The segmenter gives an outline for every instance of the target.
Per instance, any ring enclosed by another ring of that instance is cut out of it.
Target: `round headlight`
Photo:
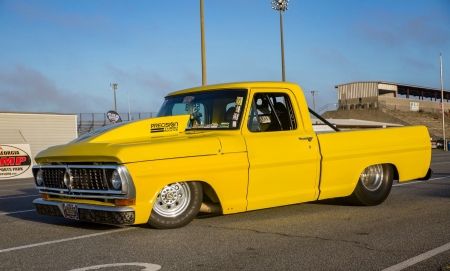
[[[70,187],[71,185],[71,179],[70,172],[71,171],[67,170],[64,175],[64,185],[65,183],[66,187]]]
[[[113,188],[117,190],[121,188],[122,184],[122,183],[119,172],[116,170],[114,170],[112,174],[111,181],[111,185],[112,183]]]
[[[37,173],[35,178],[36,182],[37,185],[40,186],[43,184],[43,176],[42,171],[40,168]]]

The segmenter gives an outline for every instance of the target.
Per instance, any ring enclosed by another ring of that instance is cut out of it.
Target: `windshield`
[[[228,89],[222,90],[199,92],[167,97],[159,111],[156,117],[181,115],[190,114],[191,116],[187,129],[238,129],[242,120],[243,108],[247,95],[247,90]]]

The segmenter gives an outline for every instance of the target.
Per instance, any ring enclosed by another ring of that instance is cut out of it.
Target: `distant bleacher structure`
[[[450,91],[444,91],[443,100],[440,88],[438,89],[404,84],[385,82],[376,82],[355,82],[334,86],[338,91],[338,99],[339,109],[371,108],[386,107],[401,111],[421,111],[437,113],[441,110],[439,103],[443,101],[447,105],[445,108],[449,109]]]
[[[443,133],[442,126],[442,115],[441,102],[444,110],[446,137],[450,137],[450,91],[444,89],[443,94],[440,89],[388,82],[372,81],[374,82],[354,82],[335,86],[338,97],[337,110],[327,111],[321,115],[326,118],[345,119],[357,119],[371,121],[384,122],[405,125],[426,125],[431,136],[435,138],[442,137]]]

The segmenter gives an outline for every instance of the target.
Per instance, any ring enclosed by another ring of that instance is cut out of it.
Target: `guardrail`
[[[79,113],[77,120],[77,126],[78,136],[81,136],[92,131],[107,125],[110,125],[110,122],[107,117],[106,113]],[[121,117],[122,121],[130,121],[143,119],[152,118],[156,116],[156,112],[140,112],[138,113],[118,113]]]

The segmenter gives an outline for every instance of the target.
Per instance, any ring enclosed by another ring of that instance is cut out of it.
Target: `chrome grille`
[[[44,182],[44,186],[52,188],[66,188],[65,184],[64,183],[64,179],[65,169],[63,168],[56,168],[52,169],[43,169],[42,171]]]
[[[56,165],[51,165],[45,164],[43,165],[37,165],[33,166],[33,173],[35,180],[36,187],[41,192],[53,196],[57,196],[71,198],[98,198],[98,197],[111,199],[120,198],[126,196],[135,197],[135,189],[130,175],[127,169],[124,165],[115,165],[111,164],[105,165],[84,165],[80,164]],[[119,189],[114,189],[111,183],[111,179],[114,172],[117,172],[121,178],[122,184]]]
[[[70,173],[73,179],[72,184],[72,189],[81,190],[108,190],[108,186],[106,180],[103,169],[97,168],[70,168]]]
[[[70,174],[71,180],[71,190],[108,190],[107,178],[105,174],[105,170],[101,168],[73,168],[69,167]],[[68,189],[64,181],[64,176],[66,172],[66,167],[60,167],[56,168],[42,168],[43,180],[43,185],[48,188],[55,188]]]

